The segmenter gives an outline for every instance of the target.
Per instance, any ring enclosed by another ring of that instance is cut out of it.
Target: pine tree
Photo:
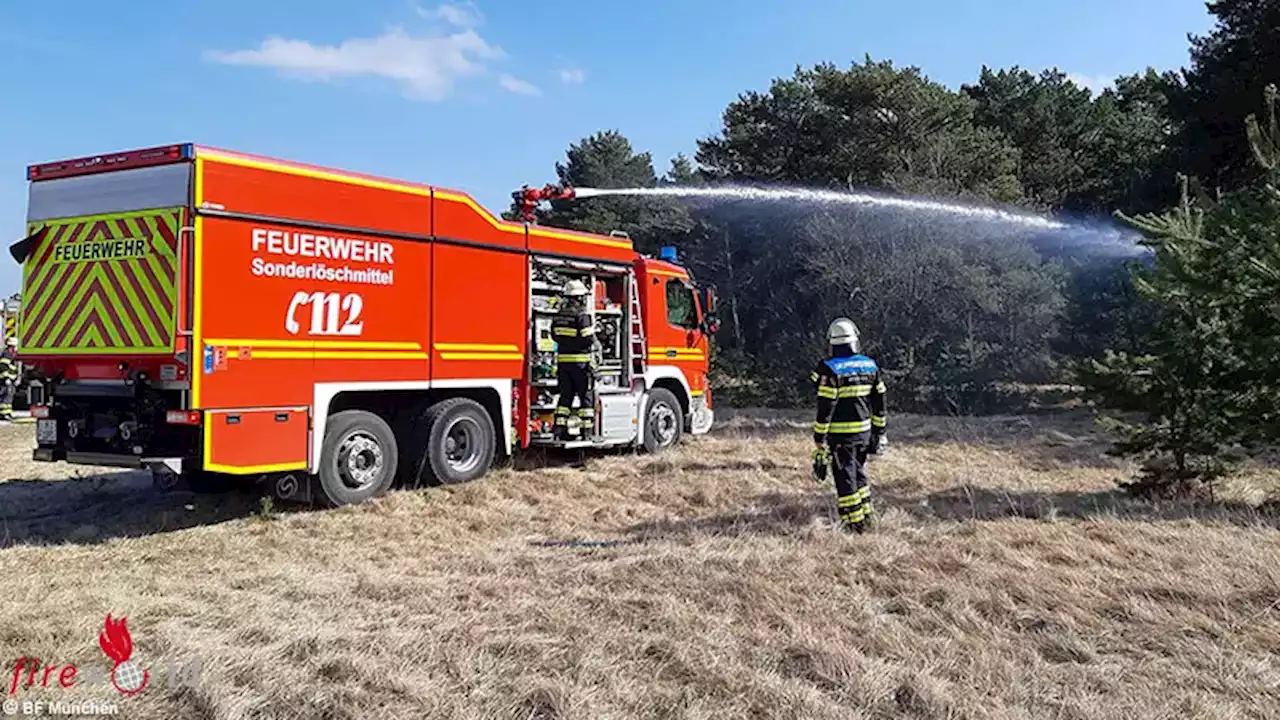
[[[1238,450],[1259,446],[1280,436],[1280,382],[1273,359],[1280,348],[1280,193],[1272,183],[1231,193],[1215,203],[1190,200],[1187,176],[1179,176],[1180,204],[1166,213],[1130,217],[1118,212],[1117,217],[1142,232],[1155,257],[1151,267],[1133,270],[1136,290],[1161,308],[1161,315],[1148,332],[1144,355],[1110,352],[1087,368],[1084,380],[1104,406],[1146,415],[1140,422],[1107,416],[1103,423],[1123,436],[1113,453],[1143,458],[1142,471],[1127,488],[1142,493],[1208,488],[1211,498],[1215,481],[1228,473],[1244,457]],[[1276,91],[1270,86],[1265,97],[1268,122],[1265,127],[1252,115],[1248,120],[1249,138],[1260,163],[1273,177],[1280,160],[1275,110]]]

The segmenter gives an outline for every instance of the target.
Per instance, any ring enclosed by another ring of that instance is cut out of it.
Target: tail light
[[[190,411],[176,410],[171,410],[166,412],[166,423],[173,425],[178,425],[195,426],[200,424],[201,420],[201,412],[194,410]]]
[[[50,415],[50,408],[46,405],[32,405],[29,409],[32,417],[39,419],[47,419]]]

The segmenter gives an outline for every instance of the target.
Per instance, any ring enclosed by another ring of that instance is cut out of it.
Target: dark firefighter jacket
[[[579,312],[572,315],[558,315],[553,319],[552,334],[558,345],[557,361],[562,364],[573,363],[589,363],[591,359],[591,352],[595,331],[594,325],[590,314],[586,312]]]
[[[832,358],[818,364],[810,376],[817,388],[817,414],[814,426],[814,438],[817,443],[834,442],[864,444],[872,432],[883,433],[886,427],[885,402],[886,389],[877,362],[863,355],[853,356]]]

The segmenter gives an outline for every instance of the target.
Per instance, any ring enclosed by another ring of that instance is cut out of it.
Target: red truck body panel
[[[677,265],[637,255],[629,238],[576,232],[501,220],[459,191],[208,147],[187,145],[161,148],[157,154],[123,153],[114,160],[121,169],[185,163],[190,199],[171,225],[155,231],[163,242],[160,266],[176,289],[170,307],[122,306],[121,327],[156,327],[159,321],[144,323],[139,313],[174,317],[166,336],[153,338],[148,352],[127,352],[128,347],[72,347],[69,354],[27,354],[47,372],[73,379],[120,380],[126,366],[183,386],[182,410],[203,410],[200,432],[203,469],[245,474],[314,468],[329,402],[336,394],[369,390],[483,386],[507,389],[513,434],[517,445],[527,445],[531,256],[632,268],[639,288],[650,363],[673,367],[693,397],[705,392],[708,347],[689,274]],[[83,172],[108,172],[101,159],[87,158],[28,169],[33,182]],[[102,273],[91,263],[51,268],[60,273]],[[88,293],[55,298],[64,304],[103,293],[95,284]],[[26,316],[34,323],[55,323],[56,314]],[[138,273],[154,273],[155,257],[148,256]],[[36,244],[36,260],[57,244]],[[117,270],[110,280],[136,282]],[[668,312],[670,300],[688,305]],[[115,259],[104,265],[119,268],[124,261]]]

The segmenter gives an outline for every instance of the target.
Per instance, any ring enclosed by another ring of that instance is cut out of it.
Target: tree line
[[[1137,412],[1114,425],[1125,438],[1116,451],[1150,457],[1145,483],[1212,480],[1228,468],[1232,453],[1272,441],[1280,429],[1280,384],[1273,359],[1280,343],[1280,201],[1274,81],[1280,81],[1280,0],[1210,0],[1213,31],[1189,40],[1189,67],[1122,76],[1096,95],[1058,71],[980,68],[973,81],[953,91],[914,68],[868,57],[845,68],[826,62],[772,80],[767,90],[744,91],[724,109],[720,131],[697,140],[693,158],[678,154],[663,173],[618,130],[601,131],[572,144],[555,168],[560,181],[581,187],[620,188],[672,185],[749,185],[817,188],[1005,206],[1080,222],[1111,217],[1140,233],[1147,253],[1125,260],[1096,241],[1102,234],[1052,232],[949,215],[849,205],[615,196],[553,203],[538,216],[541,224],[598,232],[625,230],[643,253],[674,244],[697,277],[717,285],[721,328],[716,339],[713,391],[720,402],[788,407],[812,401],[806,372],[825,349],[825,326],[840,314],[854,319],[890,379],[895,407],[969,414],[1006,408],[1029,386],[1084,384],[1099,407]]]

